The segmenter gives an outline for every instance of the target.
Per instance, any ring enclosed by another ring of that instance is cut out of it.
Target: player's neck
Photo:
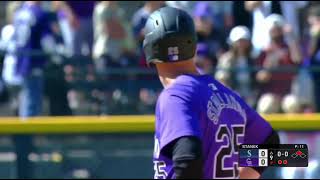
[[[186,60],[188,61],[184,61],[173,63],[157,63],[156,65],[160,81],[161,81],[162,85],[166,88],[173,84],[178,76],[185,74],[199,75],[199,73],[196,68],[194,64],[193,60]]]

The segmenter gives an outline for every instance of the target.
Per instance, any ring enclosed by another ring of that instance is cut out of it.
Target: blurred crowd
[[[320,3],[304,1],[152,1],[123,3],[114,1],[9,1],[6,8],[6,25],[2,28],[0,48],[4,52],[1,60],[0,100],[2,104],[14,110],[16,115],[23,117],[42,115],[47,107],[49,115],[94,114],[153,114],[156,99],[162,89],[155,74],[142,73],[142,75],[130,73],[129,69],[138,69],[143,72],[148,72],[143,50],[144,28],[148,16],[154,11],[164,6],[170,6],[186,10],[194,19],[198,40],[195,64],[201,74],[210,74],[222,83],[234,90],[260,113],[307,113],[320,112]]]

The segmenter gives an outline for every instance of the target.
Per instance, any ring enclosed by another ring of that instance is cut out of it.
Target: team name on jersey
[[[246,119],[246,115],[245,111],[241,106],[239,102],[237,101],[233,95],[222,92],[217,91],[217,88],[212,88],[212,83],[207,86],[211,87],[213,91],[213,92],[207,104],[207,114],[208,118],[214,122],[214,124],[218,124],[218,122],[220,114],[225,108],[232,109],[239,113],[243,118],[244,119]]]

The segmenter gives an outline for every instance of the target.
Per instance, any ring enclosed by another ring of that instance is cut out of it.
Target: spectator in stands
[[[164,6],[164,1],[146,1],[143,7],[142,7],[133,15],[132,22],[133,33],[136,40],[136,42],[138,46],[137,50],[137,54],[139,54],[140,58],[139,62],[140,66],[145,67],[147,66],[146,63],[142,45],[144,37],[144,32],[143,30],[146,22],[150,14],[154,11],[158,9],[163,6]]]
[[[193,14],[195,25],[196,30],[197,32],[198,42],[207,44],[209,48],[209,53],[210,55],[214,55],[216,56],[214,61],[218,61],[216,60],[227,48],[227,46],[225,42],[225,35],[215,27],[215,23],[213,19],[213,12],[211,7],[208,2],[197,2],[195,5],[195,10],[194,8]]]
[[[293,36],[296,40],[300,40],[300,38],[299,38],[301,34],[299,18],[300,12],[303,8],[307,6],[309,2],[307,1],[280,1],[281,8],[282,14],[287,23],[291,25],[292,29],[292,32]]]
[[[168,6],[176,8],[181,9],[187,12],[191,15],[192,15],[193,6],[195,2],[196,1],[165,1],[165,4]]]
[[[230,50],[221,56],[218,61],[217,70],[215,74],[215,78],[227,86],[232,88],[237,92],[251,104],[249,105],[254,105],[255,99],[256,94],[254,90],[254,85],[255,79],[253,79],[254,75],[253,66],[254,63],[251,52],[252,52],[251,36],[250,32],[248,28],[244,26],[235,26],[231,31],[228,41],[230,45]]]
[[[15,72],[17,64],[17,57],[11,53],[5,53],[3,61],[2,77],[4,84],[4,91],[7,87],[8,88],[10,99],[9,104],[10,102],[10,106],[6,105],[8,109],[5,109],[6,115],[13,115],[11,114],[17,115],[18,107],[18,100],[19,88],[22,82],[22,78],[21,75],[17,75]],[[17,1],[13,1],[8,3],[6,9],[6,18],[7,24],[2,28],[1,33],[1,50],[7,51],[11,52],[14,44],[13,41],[14,30],[15,31],[13,24],[13,20],[14,14],[20,7],[22,3]]]
[[[203,43],[198,43],[197,46],[197,51],[195,59],[194,58],[196,66],[200,74],[212,74],[213,72],[213,70],[216,64],[217,63],[213,61],[214,57],[210,56],[209,52],[209,48],[207,44]]]
[[[71,28],[65,8],[66,8],[65,2],[61,1],[54,1],[46,8],[46,13],[48,17],[48,21],[50,22],[50,27],[52,30],[52,35],[54,39],[53,47],[47,47],[43,50],[51,49],[55,49],[51,51],[56,55],[48,57],[50,59],[46,65],[45,75],[44,82],[44,95],[46,96],[46,100],[48,100],[49,115],[56,116],[61,116],[72,115],[71,110],[69,106],[68,107],[67,96],[68,86],[64,78],[63,66],[65,59],[62,55],[71,56],[72,48],[71,33]]]
[[[264,21],[269,15],[273,14],[277,14],[282,15],[287,22],[291,25],[292,31],[292,36],[286,38],[292,38],[291,40],[298,40],[299,27],[298,18],[297,14],[299,9],[305,6],[308,3],[304,1],[295,2],[277,1],[245,1],[245,7],[248,12],[250,12],[253,20],[252,35],[252,42],[254,47],[254,51],[255,55],[259,55],[262,50],[269,44],[269,40],[263,36],[266,32],[264,26]]]
[[[320,67],[320,5],[316,5],[316,6],[311,7],[309,11],[308,22],[310,26],[309,36],[310,36],[309,56],[310,60],[310,65],[315,68]],[[314,82],[314,86],[315,98],[316,108],[317,112],[320,112],[320,71],[318,70],[314,70],[311,72]]]
[[[23,78],[22,87],[20,107],[19,114],[22,117],[36,116],[41,114],[41,108],[43,89],[43,72],[44,66],[47,60],[45,56],[33,56],[25,53],[29,53],[32,51],[43,52],[45,47],[50,46],[50,38],[52,41],[52,32],[51,27],[45,12],[42,10],[41,2],[35,1],[26,1],[18,11],[16,11],[14,19],[14,29],[20,31],[14,31],[13,40],[15,47],[14,55],[17,56],[18,61],[15,72]],[[27,13],[30,16],[26,16]]]
[[[285,25],[284,19],[280,15],[272,14],[266,18],[265,24],[271,40],[268,46],[263,50],[258,59],[257,65],[262,68],[256,75],[256,78],[260,85],[261,94],[269,93],[276,102],[281,101],[283,97],[291,92],[291,87],[292,81],[296,74],[292,72],[271,72],[270,69],[282,67],[294,67],[300,61],[299,56],[291,56],[300,49],[294,49],[293,46],[289,46],[284,39],[285,33],[284,29]],[[276,110],[280,112],[280,109]]]
[[[259,55],[262,49],[263,49],[267,46],[269,39],[268,39],[263,36],[267,33],[264,27],[264,22],[265,18],[274,13],[277,14],[282,14],[281,11],[281,6],[280,1],[245,1],[245,7],[247,11],[251,12],[252,18],[253,18],[252,37],[252,41],[254,49],[254,55]]]
[[[212,17],[215,23],[215,28],[221,30],[230,30],[233,24],[232,9],[232,2],[230,1],[207,1],[207,2],[210,7],[212,11]],[[187,12],[192,16],[193,12],[195,5],[199,2],[195,1],[166,1],[166,5],[169,6],[185,10]]]
[[[246,26],[252,33],[253,21],[253,17],[251,11],[248,11],[246,8],[246,1],[233,1],[232,4],[232,8],[233,22],[234,26]]]
[[[308,60],[304,60],[303,64],[302,64],[300,69],[292,84],[290,98],[286,98],[290,101],[286,104],[295,104],[289,102],[295,102],[297,101],[299,105],[298,109],[302,112],[307,113],[315,112],[316,110],[314,85],[315,86],[309,67],[310,67],[310,63]],[[298,105],[290,105],[294,107]]]
[[[59,25],[59,29],[63,40],[64,47],[63,54],[69,57],[70,57],[73,55],[73,51],[74,35],[73,28],[71,25],[71,14],[69,14],[69,10],[67,5],[65,1],[52,1],[52,8],[54,12],[55,12],[57,16],[57,20]]]
[[[229,32],[231,30],[233,26],[232,7],[232,1],[209,1],[210,4],[213,10],[213,16],[214,20],[217,27],[220,31],[225,31]]]
[[[15,29],[14,30],[13,21],[13,17],[16,10],[20,8],[21,4],[22,3],[16,1],[8,3],[6,11],[7,22],[8,24],[3,27],[1,33],[1,49],[7,51],[11,51],[11,49],[13,45],[13,37]],[[4,60],[2,75],[3,79],[6,84],[10,86],[14,86],[21,85],[22,77],[19,77],[21,76],[15,74],[15,70],[17,63],[17,58],[13,55],[10,53],[6,53]]]
[[[152,114],[154,110],[156,102],[157,97],[156,96],[155,92],[153,90],[145,88],[142,88],[139,93],[140,102],[136,105],[138,106],[137,108],[140,114]]]
[[[102,1],[97,4],[94,10],[94,39],[93,56],[96,66],[96,67],[99,72],[103,71],[108,66],[112,66],[121,67],[136,64],[134,55],[135,45],[129,22],[124,18],[125,11],[120,7],[118,5],[116,1]]]
[[[74,32],[70,33],[74,36],[72,38],[73,54],[76,55],[91,55],[91,51],[93,43],[93,23],[92,18],[94,9],[96,2],[97,1],[65,1],[66,13],[68,14],[68,18],[70,18],[70,22],[72,27],[72,31]]]
[[[15,71],[16,75],[19,75],[22,79],[20,98],[19,117],[24,118],[35,116],[40,116],[42,112],[43,89],[44,83],[44,66],[47,61],[47,57],[42,55],[33,55],[34,52],[42,53],[46,50],[48,50],[53,47],[53,41],[51,25],[48,19],[48,15],[44,10],[41,1],[25,1],[22,5],[14,14],[13,26],[14,28],[13,40],[14,46],[13,55],[17,57],[17,65]],[[26,135],[27,136],[17,136],[13,138],[16,144],[16,152],[18,155],[17,163],[19,178],[27,179],[32,177],[32,166],[28,160],[28,156],[32,149],[32,141],[31,137]]]

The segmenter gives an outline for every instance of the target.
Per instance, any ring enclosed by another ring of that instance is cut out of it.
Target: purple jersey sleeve
[[[244,144],[245,143],[248,144],[260,144],[264,143],[267,137],[272,133],[272,129],[271,125],[254,110],[245,103],[244,102],[246,111],[247,119]]]
[[[187,136],[195,136],[200,137],[200,129],[199,120],[197,114],[197,110],[196,112],[194,106],[195,101],[192,101],[191,94],[186,91],[184,92],[178,89],[169,89],[166,91],[164,91],[160,98],[159,107],[158,127],[160,131],[160,149],[161,149],[171,142],[180,137]]]

